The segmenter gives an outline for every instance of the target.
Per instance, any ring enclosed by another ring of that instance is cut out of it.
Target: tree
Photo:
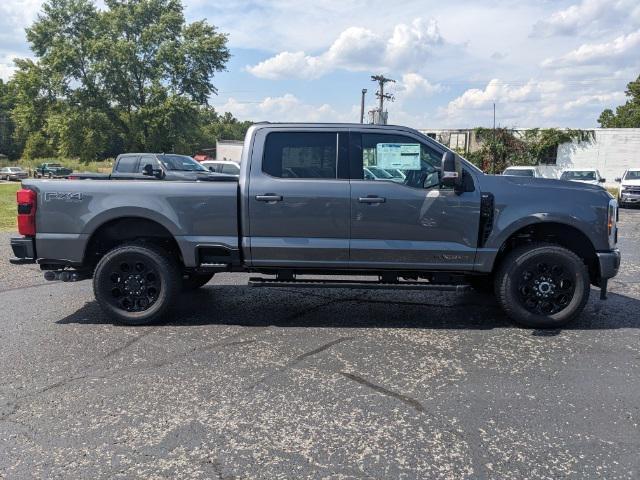
[[[536,165],[545,164],[556,157],[558,146],[563,143],[572,142],[590,142],[594,137],[593,131],[568,129],[564,130],[554,129],[530,129],[523,132],[505,128],[490,129],[486,128],[475,128],[476,139],[482,143],[480,149],[467,155],[467,158],[484,171],[495,173],[501,172],[510,165]]]
[[[6,83],[0,78],[0,154],[6,155],[12,159],[17,157],[20,149],[14,138],[15,125],[11,117],[11,112],[14,108],[15,102],[14,85],[11,83]]]
[[[36,60],[18,60],[15,78],[17,93],[13,114],[16,125],[16,138],[24,143],[33,136],[32,144],[42,147],[47,144],[59,154],[79,157],[86,159],[116,154],[123,150],[178,151],[189,148],[199,142],[209,97],[217,92],[212,82],[215,73],[223,70],[230,56],[227,46],[227,36],[203,20],[189,24],[184,20],[182,5],[179,0],[105,0],[105,8],[98,10],[92,0],[47,0],[40,15],[27,30],[27,36]]]
[[[605,109],[599,116],[598,121],[603,128],[640,128],[640,75],[636,80],[629,83],[625,92],[628,99],[625,104],[617,107],[615,113],[610,109]]]

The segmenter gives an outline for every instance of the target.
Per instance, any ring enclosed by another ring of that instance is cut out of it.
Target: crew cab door
[[[471,172],[468,191],[458,192],[440,185],[439,170],[444,149],[408,132],[371,133],[363,132],[351,132],[350,148],[351,164],[351,227],[350,258],[352,267],[407,269],[473,269],[478,237],[480,194],[474,186]]]
[[[255,135],[251,156],[248,198],[244,199],[248,212],[248,223],[243,234],[248,240],[252,266],[262,266],[326,268],[347,266],[349,253],[349,202],[348,155],[348,132],[330,128],[296,129],[275,129],[259,129]]]

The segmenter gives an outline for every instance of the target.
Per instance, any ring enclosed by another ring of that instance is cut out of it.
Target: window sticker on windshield
[[[390,143],[379,143],[376,148],[377,166],[384,169],[416,170],[420,170],[420,144]]]

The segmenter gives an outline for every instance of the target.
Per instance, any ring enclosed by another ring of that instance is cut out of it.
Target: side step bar
[[[252,287],[322,288],[375,289],[423,290],[462,292],[467,291],[471,288],[470,285],[462,284],[455,285],[447,284],[435,284],[424,282],[405,282],[401,281],[393,283],[376,281],[327,280],[281,280],[257,277],[253,277],[249,279],[248,285]]]

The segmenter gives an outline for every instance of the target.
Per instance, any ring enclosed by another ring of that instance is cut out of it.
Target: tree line
[[[218,92],[213,83],[215,74],[224,70],[230,56],[226,35],[205,21],[186,23],[180,0],[105,0],[103,8],[98,9],[93,0],[47,0],[36,20],[25,32],[35,59],[16,59],[16,72],[8,82],[0,82],[0,152],[12,158],[75,157],[85,161],[111,157],[125,151],[160,151],[192,154],[197,148],[214,144],[216,139],[242,139],[251,122],[240,122],[229,113],[219,114],[209,103],[209,98]]]

